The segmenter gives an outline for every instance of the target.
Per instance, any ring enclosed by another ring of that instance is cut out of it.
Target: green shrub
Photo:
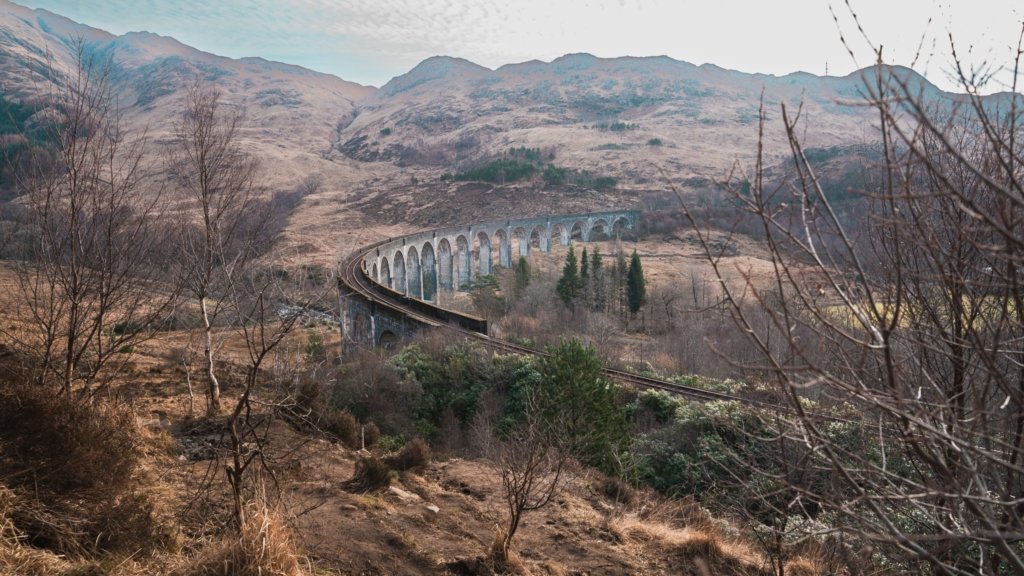
[[[394,359],[394,364],[403,378],[415,381],[422,391],[417,405],[413,407],[414,427],[419,436],[426,438],[434,438],[446,409],[450,408],[463,428],[469,425],[476,413],[478,402],[491,377],[491,365],[489,353],[478,347],[463,342],[448,345],[429,353],[416,344],[404,348]]]
[[[326,349],[322,335],[315,332],[310,332],[307,337],[307,341],[303,351],[307,362],[318,362],[323,361],[326,357]]]
[[[628,411],[635,422],[649,416],[655,423],[663,425],[672,421],[678,408],[682,402],[678,397],[667,392],[655,390],[645,390],[640,392],[635,401],[628,407]]]
[[[543,171],[542,178],[545,183],[553,185],[560,185],[565,183],[567,178],[567,170],[556,166],[552,164],[548,164]]]
[[[510,159],[500,158],[483,165],[462,172],[456,173],[453,178],[456,181],[483,181],[497,183],[513,182],[533,175],[537,169],[533,163]]]
[[[389,435],[383,434],[378,441],[378,448],[385,453],[395,452],[400,450],[406,443],[405,437],[401,435]]]
[[[628,452],[630,444],[629,429],[624,410],[618,404],[619,389],[603,376],[601,359],[594,350],[575,339],[565,339],[559,345],[547,347],[547,355],[539,359],[540,386],[537,397],[537,408],[551,430],[552,436],[559,438],[570,452],[581,461],[608,473],[616,473],[621,454]]]

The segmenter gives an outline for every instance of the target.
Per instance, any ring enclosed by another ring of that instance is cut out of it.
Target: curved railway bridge
[[[340,279],[342,342],[345,349],[354,346],[376,346],[409,335],[420,326],[453,323],[461,328],[487,335],[486,320],[443,309],[437,305],[439,291],[469,290],[475,277],[491,275],[495,266],[511,268],[520,256],[527,256],[533,250],[549,252],[554,241],[566,246],[573,239],[584,242],[616,236],[627,230],[635,230],[639,215],[638,211],[610,211],[596,213],[513,219],[430,230],[389,239],[358,250],[343,263]]]
[[[639,213],[635,211],[617,211],[582,215],[553,216],[518,220],[510,220],[427,231],[379,242],[356,251],[344,260],[338,277],[343,351],[359,346],[370,347],[389,344],[424,327],[440,328],[477,339],[492,349],[518,354],[545,355],[541,351],[489,337],[486,320],[435,306],[437,290],[466,289],[474,276],[490,274],[492,267],[492,253],[497,252],[499,266],[512,266],[511,253],[527,255],[531,249],[550,251],[552,239],[567,245],[572,238],[586,242],[604,235],[611,236],[625,229],[635,229]],[[661,390],[701,400],[730,400],[778,410],[780,406],[755,399],[740,397],[611,369],[604,369],[605,374],[616,381],[644,388]],[[842,420],[825,416],[826,420]]]
[[[492,253],[497,253],[499,266],[512,266],[512,252],[526,256],[531,249],[550,250],[552,239],[567,245],[573,238],[587,243],[603,235],[613,236],[625,229],[635,230],[639,215],[638,211],[615,211],[580,215],[552,216],[529,219],[510,220],[420,232],[379,242],[356,251],[342,262],[338,277],[343,353],[354,346],[386,345],[425,327],[442,329],[476,339],[492,349],[518,354],[544,356],[545,352],[489,337],[485,319],[445,309],[436,305],[437,290],[466,289],[475,274],[489,274],[492,269]],[[660,390],[703,401],[726,400],[797,416],[790,408],[755,398],[741,397],[607,368],[603,372],[613,380],[642,388]],[[823,414],[804,412],[799,416],[849,424],[852,420]]]

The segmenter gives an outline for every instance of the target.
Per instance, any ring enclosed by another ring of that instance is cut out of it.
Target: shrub
[[[382,435],[378,443],[378,447],[385,452],[395,452],[401,450],[406,443],[405,437],[401,435]]]
[[[599,493],[616,502],[627,505],[631,505],[636,501],[637,497],[636,490],[625,481],[618,477],[607,475],[601,478],[597,483],[596,488]]]
[[[144,489],[145,476],[141,467],[146,433],[138,427],[134,412],[127,406],[98,401],[90,403],[63,396],[55,396],[42,387],[12,386],[0,390],[0,460],[4,463],[0,475],[0,483],[7,485],[15,496],[8,516],[28,544],[73,556],[99,551],[150,550],[162,544],[169,535],[157,519],[156,506]]]
[[[218,543],[211,546],[183,571],[185,576],[299,576],[303,574],[300,558],[296,552],[289,532],[283,520],[275,513],[262,507],[247,515],[240,534],[227,535]]]
[[[454,181],[483,181],[495,183],[512,182],[524,178],[532,176],[537,170],[534,164],[513,159],[506,159],[502,158],[474,168],[454,174]]]
[[[421,470],[429,464],[432,456],[430,447],[422,438],[415,438],[404,445],[398,453],[385,459],[385,462],[391,469],[399,471],[416,470]]]
[[[406,347],[394,358],[394,362],[403,380],[415,382],[421,392],[414,409],[416,435],[431,439],[435,437],[446,410],[451,409],[462,427],[467,427],[475,416],[480,398],[492,378],[491,355],[480,347],[463,342],[453,343],[438,342],[436,346],[426,340],[419,344]]]
[[[553,185],[560,185],[565,183],[567,174],[567,170],[564,168],[556,166],[552,164],[548,164],[545,168],[542,175],[544,182]]]
[[[594,349],[584,345],[578,339],[566,339],[556,346],[548,346],[547,355],[539,360],[538,371],[541,375],[536,402],[536,406],[549,428],[547,434],[561,444],[574,456],[584,463],[608,473],[617,472],[621,454],[629,450],[630,441],[628,426],[624,411],[618,406],[618,388],[605,377],[601,360]]]
[[[650,146],[662,146],[663,142],[660,138],[652,138],[647,141],[647,145]]]
[[[361,443],[363,448],[372,448],[378,445],[381,435],[379,427],[375,423],[371,422],[363,425],[361,432]]]
[[[346,491],[365,493],[363,492],[379,491],[389,487],[393,477],[393,473],[385,463],[373,456],[363,456],[357,460],[353,477],[341,484]]]
[[[333,435],[348,448],[357,450],[360,446],[360,432],[358,423],[353,415],[345,411],[340,411],[330,410],[320,416],[320,426],[323,431]]]
[[[337,385],[333,387],[332,403],[338,407],[350,412],[361,421],[372,420],[379,425],[384,433],[392,435],[411,435],[414,429],[413,416],[420,405],[423,391],[419,383],[413,378],[404,378],[393,362],[370,351],[360,351],[346,361],[338,374]]]

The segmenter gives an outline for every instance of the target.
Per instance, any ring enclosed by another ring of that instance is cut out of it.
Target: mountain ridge
[[[432,56],[376,89],[298,66],[254,57],[233,59],[204,52],[167,36],[141,30],[117,36],[42,9],[34,10],[0,0],[0,90],[7,99],[45,97],[53,68],[73,70],[79,37],[91,54],[113,58],[117,93],[129,127],[147,131],[157,149],[173,141],[174,124],[184,110],[184,93],[197,81],[220,89],[225,103],[247,111],[239,136],[245,148],[270,167],[261,182],[270,190],[292,189],[310,175],[322,175],[323,196],[300,207],[291,236],[304,254],[332,254],[337,245],[337,222],[358,223],[346,229],[351,236],[395,235],[394,227],[464,220],[453,208],[465,209],[463,185],[441,177],[471,170],[524,149],[540,160],[532,178],[513,183],[473,183],[475,211],[488,212],[498,200],[491,190],[515,190],[517,210],[528,213],[572,205],[574,211],[639,205],[646,194],[663,192],[665,173],[680,182],[711,182],[733,175],[745,175],[756,161],[760,119],[764,117],[764,160],[767,166],[784,161],[789,153],[780,107],[800,108],[806,148],[850,150],[873,141],[875,117],[861,104],[870,68],[839,77],[798,71],[781,76],[741,72],[706,63],[698,65],[664,55],[605,58],[586,53],[565,54],[547,62],[532,60],[489,68],[455,56]],[[540,175],[549,164],[556,169],[611,178],[617,185],[597,191],[548,183]],[[910,68],[890,68],[934,96],[963,101],[967,96],[944,93]],[[686,183],[683,193],[704,193]]]

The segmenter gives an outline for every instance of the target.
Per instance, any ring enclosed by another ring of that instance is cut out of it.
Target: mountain
[[[570,54],[547,63],[535,61],[506,65],[494,71],[456,58],[432,57],[358,103],[359,115],[343,130],[341,150],[353,159],[460,169],[514,147],[540,148],[568,165],[612,174],[627,184],[648,185],[656,179],[659,166],[684,176],[721,176],[737,158],[750,159],[756,149],[760,103],[763,95],[768,150],[787,153],[781,121],[781,104],[786,104],[791,115],[801,108],[802,125],[808,128],[808,146],[830,147],[861,144],[870,139],[871,111],[854,104],[862,99],[864,72],[842,77],[821,77],[806,73],[776,76],[736,72],[709,65],[695,65],[665,57],[598,58],[588,54]],[[892,69],[931,94],[940,91],[909,69]]]
[[[736,167],[749,173],[757,150],[759,113],[765,115],[764,146],[767,165],[782,165],[790,153],[782,123],[782,105],[792,117],[799,113],[803,145],[819,150],[833,162],[836,181],[846,182],[876,138],[876,116],[862,104],[865,81],[875,73],[871,68],[843,77],[823,77],[801,72],[780,76],[740,73],[708,64],[699,66],[665,57],[599,58],[589,54],[568,54],[550,62],[530,61],[490,69],[461,58],[434,56],[376,89],[296,66],[253,58],[232,59],[209,54],[157,34],[139,31],[117,36],[42,10],[34,10],[0,0],[0,92],[7,100],[30,101],[51,90],[50,79],[73,67],[79,46],[87,57],[111,58],[118,102],[129,128],[146,129],[157,150],[169,142],[174,121],[182,114],[184,93],[198,79],[219,87],[227,104],[245,108],[242,142],[265,166],[260,182],[270,191],[291,190],[308,175],[321,174],[323,186],[295,210],[281,242],[301,259],[333,263],[338,246],[355,246],[408,229],[491,218],[638,206],[666,189],[665,174],[689,193],[709,189],[708,182],[723,179]],[[539,171],[517,182],[454,182],[441,176],[479,168],[513,149],[528,149]],[[965,97],[945,94],[910,69],[890,67],[889,71],[934,101],[956,103]],[[588,176],[562,184],[539,176],[549,164],[557,171]]]
[[[322,155],[331,149],[339,122],[346,123],[355,113],[355,103],[374,93],[376,89],[292,65],[255,58],[231,59],[203,52],[170,38],[147,32],[133,32],[118,36],[80,24],[42,9],[34,10],[0,0],[0,92],[8,99],[31,100],[49,90],[49,80],[73,68],[80,45],[85,56],[101,63],[110,58],[118,102],[131,126],[146,127],[155,141],[166,140],[171,126],[180,113],[185,89],[198,79],[214,84],[224,93],[224,102],[245,108],[247,117],[245,140],[254,151],[274,159],[281,167],[279,173],[297,179],[301,171],[291,166],[298,155]]]

